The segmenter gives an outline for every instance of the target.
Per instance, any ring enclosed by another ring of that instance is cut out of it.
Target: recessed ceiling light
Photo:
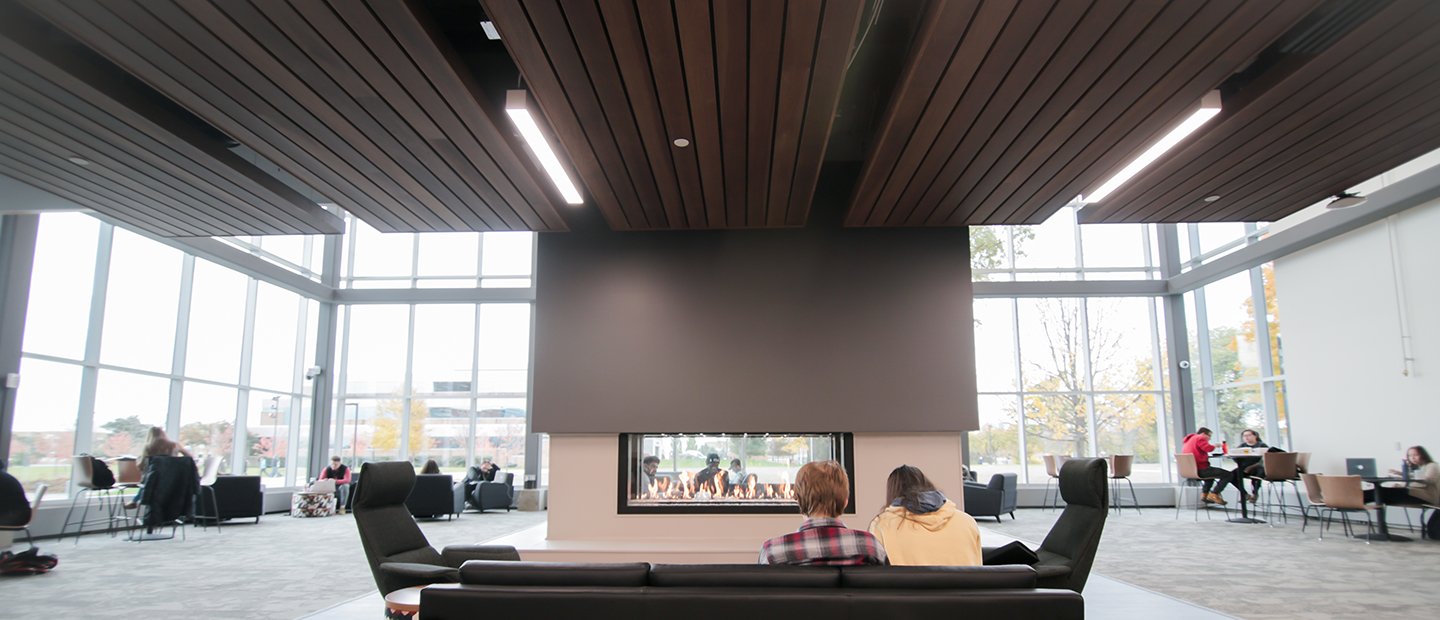
[[[91,161],[78,157],[72,157],[74,156],[65,158],[71,163],[82,166],[87,166],[91,164]]]
[[[1222,197],[1219,195],[1211,195],[1204,198],[1204,202],[1211,203],[1218,201]]]
[[[677,147],[683,148],[688,147],[691,143],[689,139],[683,138],[677,138],[673,140],[673,144]]]
[[[488,20],[484,20],[479,23],[481,27],[488,39],[493,40],[500,40],[501,38],[493,22]]]

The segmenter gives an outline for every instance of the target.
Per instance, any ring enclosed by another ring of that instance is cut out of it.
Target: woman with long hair
[[[974,519],[948,500],[917,467],[903,465],[892,471],[887,481],[886,505],[870,524],[869,530],[885,548],[892,565],[930,565],[977,566],[983,564],[978,527]]]
[[[1404,466],[1407,471],[1391,470],[1390,474],[1398,476],[1408,473],[1409,482],[1408,486],[1396,488],[1381,487],[1382,498],[1388,504],[1440,504],[1440,465],[1435,462],[1423,446],[1416,445],[1407,449]]]

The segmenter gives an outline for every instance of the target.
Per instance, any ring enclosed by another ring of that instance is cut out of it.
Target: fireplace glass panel
[[[836,459],[853,475],[848,433],[801,433],[793,434],[741,433],[737,434],[627,434],[621,436],[621,482],[619,510],[623,513],[793,513],[798,510],[793,484],[797,471],[808,462]]]

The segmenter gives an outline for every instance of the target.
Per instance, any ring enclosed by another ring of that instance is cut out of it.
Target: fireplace
[[[796,472],[809,461],[838,460],[850,476],[850,501],[845,513],[854,514],[853,435],[847,433],[628,433],[619,435],[617,490],[617,512],[621,514],[793,514],[799,512],[793,485]]]

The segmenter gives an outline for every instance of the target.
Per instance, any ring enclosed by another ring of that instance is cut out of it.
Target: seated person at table
[[[428,459],[420,473],[423,474],[442,474],[441,470],[437,462],[433,459]]]
[[[713,494],[723,493],[729,486],[729,472],[720,467],[721,457],[716,453],[710,453],[707,457],[707,467],[698,472],[692,482],[693,492],[698,494],[704,491]]]
[[[1264,476],[1263,458],[1259,455],[1252,457],[1233,457],[1237,467],[1233,470],[1231,483],[1238,490],[1243,490],[1243,478],[1248,477],[1260,478]],[[1262,449],[1269,447],[1261,439],[1257,432],[1251,429],[1247,429],[1242,432],[1240,448]],[[1248,501],[1255,502],[1261,484],[1261,480],[1255,479],[1251,481],[1252,490],[1248,497]]]
[[[1195,457],[1197,475],[1203,478],[1202,500],[1207,503],[1211,503],[1224,506],[1227,502],[1220,496],[1226,486],[1233,480],[1232,472],[1216,467],[1212,467],[1209,463],[1209,454],[1216,449],[1209,442],[1213,432],[1205,427],[1200,427],[1196,432],[1188,435],[1184,438],[1182,451]]]
[[[805,519],[797,532],[769,539],[761,547],[759,564],[840,565],[888,564],[886,553],[874,536],[866,532],[847,528],[838,518],[849,501],[849,478],[842,466],[833,460],[809,462],[798,471],[794,486],[797,501]]]
[[[349,488],[352,478],[350,469],[342,463],[341,456],[332,456],[330,465],[321,472],[319,479],[330,479],[335,481],[339,511],[343,514],[347,501]]]
[[[976,521],[944,496],[918,468],[903,465],[892,471],[886,483],[887,505],[871,522],[869,529],[885,550],[891,565],[977,566],[982,564],[980,535]]]
[[[158,427],[151,427],[148,432],[145,447],[137,464],[140,471],[145,472],[148,456],[185,456],[193,458],[193,454],[181,446],[176,442],[169,440],[164,430]]]
[[[1435,463],[1425,448],[1419,445],[1410,447],[1407,451],[1405,466],[1408,470],[1410,483],[1407,487],[1397,487],[1381,486],[1379,490],[1381,500],[1387,504],[1440,504],[1440,464]],[[1365,495],[1366,501],[1372,501],[1374,490],[1366,490]],[[1401,477],[1407,472],[1391,469],[1390,474]]]

